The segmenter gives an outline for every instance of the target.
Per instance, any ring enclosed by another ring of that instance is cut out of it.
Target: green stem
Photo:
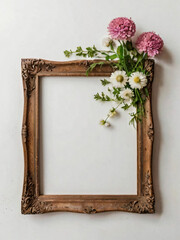
[[[136,92],[141,103],[142,105],[143,103],[143,102],[140,94],[138,89],[135,89]]]
[[[124,42],[119,40],[120,45],[122,45],[123,49],[123,56],[122,57],[124,70],[126,71],[127,75],[129,75],[127,66],[125,60],[124,55],[125,57],[125,46]],[[121,59],[120,60],[121,62]]]
[[[106,122],[110,117],[110,115],[107,115],[107,116],[104,121]],[[114,109],[114,111],[119,107],[121,103],[119,103]]]
[[[145,51],[142,57],[142,58],[139,59],[136,64],[132,71],[133,73],[135,69],[136,70],[137,67],[141,61],[145,58],[146,54]]]
[[[115,53],[115,52],[111,50],[107,51],[98,50],[96,51],[102,54],[111,53]]]

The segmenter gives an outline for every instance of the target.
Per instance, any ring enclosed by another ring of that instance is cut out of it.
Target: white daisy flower
[[[114,87],[124,87],[126,83],[128,80],[128,76],[127,76],[125,71],[118,71],[120,70],[113,72],[111,75],[110,80],[112,83]]]
[[[147,80],[146,75],[140,72],[135,72],[133,73],[132,73],[129,79],[129,83],[130,85],[133,89],[136,88],[140,89],[146,86],[147,84]]]
[[[105,48],[106,47],[110,47],[110,44],[113,44],[114,46],[114,43],[112,39],[108,37],[104,38],[103,37],[102,44]]]
[[[132,99],[132,98],[134,95],[133,91],[130,89],[125,89],[120,92],[120,97],[124,99],[126,103],[130,102]]]

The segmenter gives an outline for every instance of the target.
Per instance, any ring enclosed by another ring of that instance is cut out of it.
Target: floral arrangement
[[[108,85],[107,94],[103,92],[94,95],[94,99],[99,101],[108,102],[112,101],[116,103],[115,107],[111,108],[106,118],[100,121],[100,124],[106,126],[110,126],[108,119],[115,116],[119,107],[126,110],[133,108],[133,111],[129,113],[131,118],[129,123],[134,125],[136,121],[141,121],[143,116],[145,115],[144,104],[148,95],[148,90],[147,88],[149,72],[144,67],[145,60],[160,53],[164,44],[160,36],[153,32],[145,32],[140,35],[135,43],[132,42],[132,38],[135,34],[136,30],[136,25],[132,20],[124,17],[120,17],[113,19],[108,25],[109,37],[103,39],[103,46],[109,49],[107,50],[98,50],[95,46],[86,48],[84,51],[81,47],[77,47],[76,51],[68,50],[64,51],[65,56],[70,57],[73,53],[77,56],[102,59],[103,60],[96,63],[92,63],[87,70],[87,74],[94,69],[97,65],[101,66],[109,61],[113,69],[110,79],[100,79],[103,86]]]

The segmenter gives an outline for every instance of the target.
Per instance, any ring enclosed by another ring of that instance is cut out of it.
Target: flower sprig
[[[69,50],[70,51],[66,50],[65,49],[64,53],[66,57],[70,57],[73,53],[74,54],[77,56],[87,57],[94,58],[94,57],[101,58],[107,56],[113,52],[110,49],[109,51],[105,50],[101,51],[103,50],[98,50],[95,46],[94,44],[93,47],[87,47],[86,50],[83,50],[81,46],[77,47],[77,49],[75,51]]]
[[[117,105],[110,109],[106,118],[100,121],[100,124],[106,126],[110,126],[108,119],[117,115],[117,109],[120,108],[126,111],[134,106],[135,112],[128,113],[131,118],[129,123],[134,125],[136,121],[141,121],[145,113],[144,104],[149,94],[147,88],[149,72],[144,68],[145,60],[158,54],[162,50],[163,44],[163,40],[158,35],[153,32],[148,32],[141,34],[134,45],[131,38],[134,36],[136,29],[135,23],[131,19],[125,18],[116,18],[110,22],[108,28],[110,36],[103,40],[103,45],[109,50],[98,50],[93,44],[93,47],[88,47],[84,50],[79,46],[75,51],[69,50],[64,51],[65,56],[69,57],[74,54],[77,56],[102,59],[99,61],[91,64],[87,70],[86,74],[93,70],[97,65],[101,66],[107,62],[108,60],[113,69],[110,79],[102,79],[100,80],[103,87],[107,88],[106,85],[108,85],[108,93],[101,92],[94,95],[94,100],[105,102],[113,102]]]

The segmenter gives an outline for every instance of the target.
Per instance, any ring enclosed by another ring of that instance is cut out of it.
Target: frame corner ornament
[[[24,184],[23,194],[21,202],[21,210],[22,214],[27,214],[28,211],[31,207],[35,199],[34,190],[34,185],[33,181],[31,177],[27,176],[27,177]]]
[[[45,60],[39,59],[22,59],[21,63],[22,65],[22,77],[25,84],[25,90],[27,90],[28,97],[29,96],[30,96],[32,91],[34,90],[36,86],[35,85],[35,80],[36,74],[42,71],[51,71],[56,67],[52,63],[44,61]]]
[[[46,209],[46,203],[42,202],[37,199],[35,199],[32,203],[32,204],[27,207],[29,208],[24,209],[22,205],[22,214],[41,214],[45,213]]]
[[[140,214],[145,213],[155,213],[155,199],[153,189],[152,181],[149,170],[145,175],[145,181],[143,185],[144,187],[144,191],[143,196],[140,196],[138,200],[132,201],[131,201],[127,204],[125,206],[129,212],[140,213]]]
[[[38,197],[35,196],[35,191],[34,193],[35,187],[35,186],[31,177],[28,177],[26,183],[23,194],[21,204],[21,213],[24,214],[41,214],[50,211],[51,207],[51,204],[46,204],[48,203],[39,200]]]

